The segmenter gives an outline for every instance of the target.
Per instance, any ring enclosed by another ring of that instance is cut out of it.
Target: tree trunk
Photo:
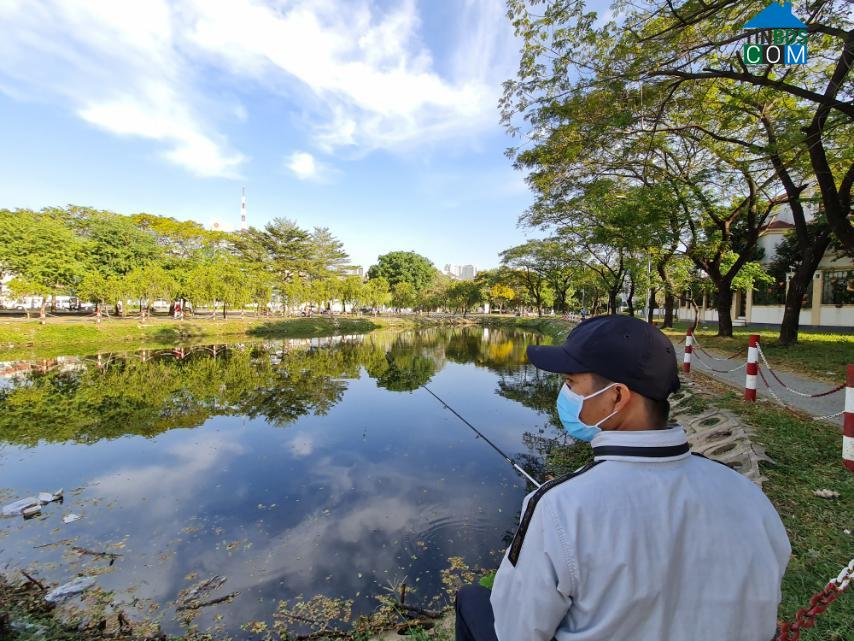
[[[668,328],[673,328],[674,316],[675,297],[672,292],[665,290],[665,302],[664,300],[665,313],[663,323],[663,327]]]
[[[733,328],[731,314],[731,308],[733,297],[733,292],[729,282],[718,285],[716,296],[716,307],[718,314],[718,331],[717,336],[726,337],[732,337]]]
[[[830,242],[830,232],[823,235],[819,234],[815,241],[802,255],[802,260],[789,282],[789,286],[786,296],[784,315],[780,328],[780,333],[778,339],[779,343],[787,346],[797,342],[799,329],[799,318],[804,296],[816,270]]]
[[[654,320],[655,302],[656,298],[657,290],[656,288],[651,288],[649,294],[647,302],[647,322],[652,323]]]
[[[617,304],[616,302],[618,293],[618,289],[610,289],[608,295],[608,313],[613,315],[617,315]]]
[[[676,298],[673,292],[673,284],[669,277],[664,263],[657,264],[657,271],[663,283],[665,295],[664,305],[665,307],[665,314],[663,323],[663,327],[668,328],[673,328],[673,310],[676,302]]]
[[[224,320],[226,320],[226,305],[224,301],[223,302],[223,311],[222,315]]]
[[[635,290],[635,282],[633,278],[630,278],[630,289],[628,295],[627,304],[629,315],[633,317],[635,316],[635,312],[633,303],[633,299]]]

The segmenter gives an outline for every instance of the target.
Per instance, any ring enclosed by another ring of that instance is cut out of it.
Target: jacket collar
[[[669,429],[645,431],[621,431],[609,430],[603,431],[596,435],[591,442],[595,461],[609,460],[635,462],[666,462],[680,460],[690,456],[690,450],[686,435],[681,425]]]

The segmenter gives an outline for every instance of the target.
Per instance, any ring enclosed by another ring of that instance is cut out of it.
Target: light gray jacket
[[[768,641],[774,636],[781,581],[790,556],[790,545],[779,515],[761,490],[749,480],[723,465],[689,453],[682,427],[655,431],[605,431],[593,438],[594,464],[572,478],[552,481],[525,497],[519,529],[496,574],[491,598],[498,641],[724,641]]]

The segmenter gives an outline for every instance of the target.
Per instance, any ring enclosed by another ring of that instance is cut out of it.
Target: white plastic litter
[[[45,600],[52,603],[56,603],[81,593],[92,587],[96,583],[95,578],[91,577],[79,577],[50,591],[45,597]]]
[[[81,516],[77,514],[72,513],[63,517],[63,522],[66,524],[74,522],[80,519],[82,517]]]
[[[61,489],[53,493],[45,492],[40,492],[37,497],[30,496],[18,500],[3,507],[2,512],[2,517],[12,517],[22,515],[26,512],[30,516],[37,514],[40,510],[36,510],[30,509],[36,507],[40,508],[43,505],[63,499],[63,490]]]
[[[40,505],[39,499],[35,497],[27,497],[18,500],[12,503],[8,504],[2,508],[2,515],[5,517],[12,517],[21,515],[25,509],[36,505]]]
[[[821,489],[813,491],[814,495],[821,498],[832,499],[837,498],[840,496],[839,492],[834,491],[829,489]]]

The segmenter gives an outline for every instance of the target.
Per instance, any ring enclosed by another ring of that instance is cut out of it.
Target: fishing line
[[[489,439],[473,425],[456,411],[450,405],[437,395],[425,385],[419,385],[451,412],[472,430],[518,471],[532,483],[535,487],[540,488],[542,484],[537,481],[520,466],[510,457],[499,448]],[[391,356],[388,352],[386,358],[390,365],[394,366]]]

